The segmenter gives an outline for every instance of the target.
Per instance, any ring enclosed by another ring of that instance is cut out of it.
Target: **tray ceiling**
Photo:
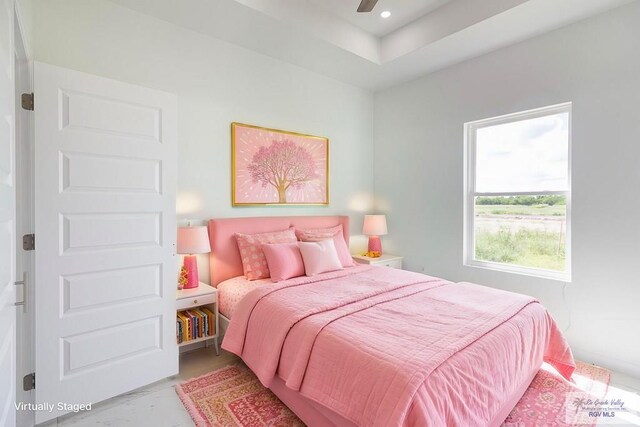
[[[376,91],[407,81],[456,63],[529,38],[636,0],[380,0],[372,13],[357,14],[358,0],[109,0],[114,3],[175,24],[273,57],[357,86]],[[382,10],[391,10],[392,16],[385,20],[379,16]]]
[[[376,36],[383,36],[390,33],[431,12],[452,0],[379,0],[374,9],[371,13],[357,13],[356,10],[360,1],[358,0],[305,0],[308,2]],[[385,19],[380,16],[381,11],[387,11],[391,12],[391,16]]]

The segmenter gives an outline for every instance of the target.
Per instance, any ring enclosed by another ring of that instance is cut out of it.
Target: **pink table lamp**
[[[386,215],[365,215],[363,227],[363,234],[369,236],[368,245],[368,251],[366,255],[373,258],[382,256],[382,248],[381,241],[379,236],[388,234],[387,233]]]
[[[208,231],[206,226],[196,226],[194,227],[179,227],[177,238],[177,252],[180,254],[185,254],[183,264],[184,267],[187,271],[187,282],[183,289],[197,288],[199,284],[197,261],[195,254],[209,253],[211,251]]]

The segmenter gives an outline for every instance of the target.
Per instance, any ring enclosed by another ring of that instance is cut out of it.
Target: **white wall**
[[[640,176],[640,54],[640,4],[636,2],[612,12],[466,62],[418,80],[377,94],[374,102],[370,93],[285,63],[160,21],[101,0],[35,0],[33,23],[33,51],[37,60],[176,93],[179,98],[179,218],[202,220],[211,217],[350,213],[354,233],[361,228],[362,213],[370,211],[374,180],[379,209],[387,213],[391,234],[385,238],[385,250],[404,255],[407,267],[454,280],[468,280],[534,295],[542,300],[566,332],[578,357],[640,376],[640,310],[640,284],[635,267],[640,257],[640,227],[638,223]],[[464,122],[573,100],[573,284],[462,267],[462,134]],[[328,136],[331,141],[331,205],[327,208],[232,208],[230,201],[230,145],[229,122],[238,121]],[[202,278],[208,279],[207,266],[201,261]],[[370,153],[373,138],[375,156]]]
[[[18,19],[17,25],[19,25],[23,40],[26,55],[31,58],[33,54],[32,48],[33,40],[33,20],[34,16],[33,5],[34,0],[15,0],[15,7]]]
[[[640,166],[640,1],[616,10],[452,67],[409,83],[375,94],[375,191],[379,210],[388,214],[389,234],[385,240],[385,250],[404,255],[408,268],[457,281],[471,281],[532,295],[540,299],[564,329],[577,356],[640,377]],[[463,266],[463,123],[474,120],[565,102],[573,101],[573,282],[569,284]]]
[[[373,97],[371,93],[306,70],[138,13],[103,0],[37,0],[34,9],[34,51],[36,60],[178,94],[179,101],[178,218],[202,220],[213,217],[279,215],[350,214],[354,233],[361,228],[362,214],[371,208],[373,180],[372,173]],[[329,137],[330,141],[330,205],[326,207],[307,207],[231,208],[231,176],[230,123],[234,121],[296,131]],[[208,281],[208,264],[206,256],[200,258],[201,279]]]

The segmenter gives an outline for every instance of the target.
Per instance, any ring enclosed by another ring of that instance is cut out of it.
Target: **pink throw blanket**
[[[568,379],[574,368],[573,358],[566,342],[545,310],[531,297],[466,283],[457,284],[421,274],[387,268],[362,266],[310,278],[304,277],[258,288],[246,296],[239,304],[224,339],[223,348],[241,356],[267,388],[278,374],[290,388],[359,425],[374,426],[404,425],[408,417],[434,420],[454,418],[433,412],[443,410],[427,398],[429,381],[438,382],[433,375],[450,360],[468,365],[468,372],[461,376],[474,376],[474,369],[490,364],[491,360],[477,360],[482,338],[524,312],[535,317],[526,338],[535,342],[537,353],[523,348],[522,353],[539,354]],[[464,390],[464,384],[458,384],[463,390],[441,390],[446,396],[445,404],[456,407],[462,404],[469,413],[486,415],[488,424],[497,406],[486,403],[491,410],[469,407],[462,396],[454,396]],[[501,347],[509,348],[508,335],[502,329],[499,335]],[[477,343],[473,351],[469,350],[465,361],[465,350]],[[511,388],[503,386],[496,396]],[[509,381],[506,371],[500,381]],[[479,387],[470,379],[468,386]],[[531,364],[542,362],[533,358]]]

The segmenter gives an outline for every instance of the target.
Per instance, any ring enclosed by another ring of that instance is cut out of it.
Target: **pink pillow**
[[[299,242],[298,244],[304,262],[305,272],[306,276],[313,276],[321,273],[344,269],[338,256],[333,238],[321,241],[315,242]]]
[[[305,269],[302,257],[297,243],[281,243],[279,244],[263,244],[262,248],[269,268],[271,280],[277,282],[291,278],[305,275]]]
[[[237,233],[235,235],[241,257],[245,277],[249,280],[264,279],[270,276],[268,265],[261,246],[268,243],[295,243],[297,240],[293,228],[275,232],[255,234],[251,235],[247,234]]]
[[[315,242],[328,239],[333,238],[336,250],[342,266],[345,267],[351,267],[356,265],[352,258],[347,244],[344,238],[342,225],[339,225],[329,228],[302,230],[296,229],[295,232],[299,240],[303,242]]]

